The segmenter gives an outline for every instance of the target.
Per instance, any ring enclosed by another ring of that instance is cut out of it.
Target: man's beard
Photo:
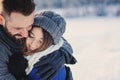
[[[4,29],[6,33],[13,41],[17,43],[22,44],[25,42],[26,38],[24,38],[16,39],[16,36],[22,36],[19,34],[12,35],[10,31],[9,33],[9,29],[8,31],[7,27],[4,27]]]

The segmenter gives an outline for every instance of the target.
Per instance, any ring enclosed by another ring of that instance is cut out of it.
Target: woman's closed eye
[[[42,37],[39,41],[42,45],[43,42],[43,39]]]
[[[31,32],[30,31],[29,36],[30,38],[34,38],[34,34]]]

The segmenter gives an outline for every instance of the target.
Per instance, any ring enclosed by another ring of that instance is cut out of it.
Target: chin
[[[25,42],[26,38],[15,38],[15,42],[19,43],[20,44],[25,44]]]

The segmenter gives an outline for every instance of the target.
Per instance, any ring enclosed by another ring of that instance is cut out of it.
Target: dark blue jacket
[[[66,70],[65,66],[64,66],[53,79],[54,80],[66,80]],[[28,80],[40,80],[41,79],[40,75],[36,75],[37,70],[40,70],[36,68],[34,68],[28,76]]]

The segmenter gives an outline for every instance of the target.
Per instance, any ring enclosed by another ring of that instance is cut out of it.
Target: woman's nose
[[[37,43],[36,42],[32,42],[30,46],[30,49],[33,50],[37,49]]]

